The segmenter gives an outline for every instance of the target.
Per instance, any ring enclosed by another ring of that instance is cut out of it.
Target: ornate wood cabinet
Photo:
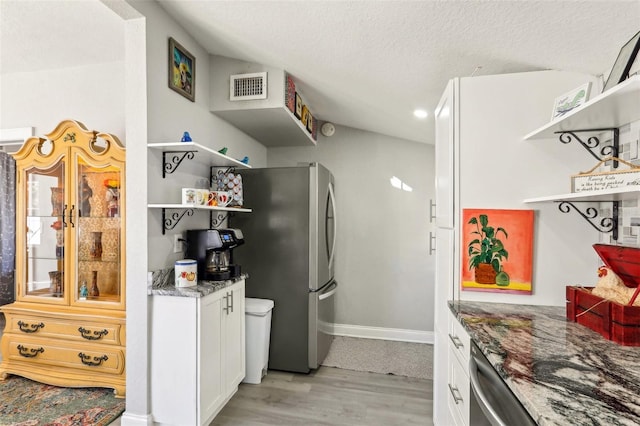
[[[113,388],[117,397],[125,397],[125,149],[114,135],[87,130],[82,123],[66,119],[44,138],[29,138],[15,155],[17,172],[16,247],[16,302],[0,308],[6,317],[6,327],[1,341],[2,359],[0,366],[0,380],[11,374],[54,385],[73,387],[97,386]]]

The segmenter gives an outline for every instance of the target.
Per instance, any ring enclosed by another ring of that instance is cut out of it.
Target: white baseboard
[[[342,336],[363,338],[387,340],[420,343],[434,344],[434,332],[425,331],[375,327],[341,324],[333,324],[332,331],[332,335]]]
[[[122,426],[151,426],[154,424],[152,416],[148,414],[146,415],[141,415],[129,413],[125,411],[122,415],[120,421]]]

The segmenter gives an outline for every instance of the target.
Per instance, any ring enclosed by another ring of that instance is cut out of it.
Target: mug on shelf
[[[229,191],[213,191],[215,194],[217,202],[218,207],[226,207],[233,199],[233,193]]]

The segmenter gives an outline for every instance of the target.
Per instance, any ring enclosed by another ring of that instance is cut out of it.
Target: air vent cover
[[[232,75],[230,77],[230,100],[233,101],[246,100],[263,99],[267,99],[267,72],[260,73],[256,73]]]

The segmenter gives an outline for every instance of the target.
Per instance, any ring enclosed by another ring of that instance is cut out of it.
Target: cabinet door
[[[453,228],[455,211],[455,159],[456,118],[455,114],[456,100],[459,85],[458,79],[450,80],[436,109],[435,115],[436,133],[435,153],[436,185],[436,226],[442,228]]]
[[[72,180],[73,198],[70,204],[75,210],[70,217],[75,230],[72,247],[76,246],[77,260],[73,266],[76,279],[71,280],[72,303],[93,306],[97,304],[114,308],[124,308],[124,251],[125,245],[121,212],[124,208],[123,203],[122,183],[124,176],[124,169],[122,164],[113,161],[109,163],[93,158],[80,149],[74,157]]]
[[[68,296],[65,292],[65,254],[64,247],[68,239],[67,214],[68,206],[66,201],[68,196],[66,180],[67,162],[64,157],[51,165],[39,164],[18,170],[16,233],[16,280],[18,292],[18,299],[26,301],[63,304],[68,304]]]
[[[200,314],[198,318],[198,369],[199,373],[197,377],[199,392],[199,416],[198,423],[202,424],[210,419],[226,399],[224,385],[222,378],[224,373],[222,351],[223,347],[221,321],[226,314],[223,310],[226,301],[222,297],[222,291],[200,299]]]
[[[244,280],[229,288],[227,299],[229,303],[229,307],[223,315],[224,321],[224,362],[226,390],[229,395],[234,390],[245,377],[245,316],[244,299],[245,295]]]

